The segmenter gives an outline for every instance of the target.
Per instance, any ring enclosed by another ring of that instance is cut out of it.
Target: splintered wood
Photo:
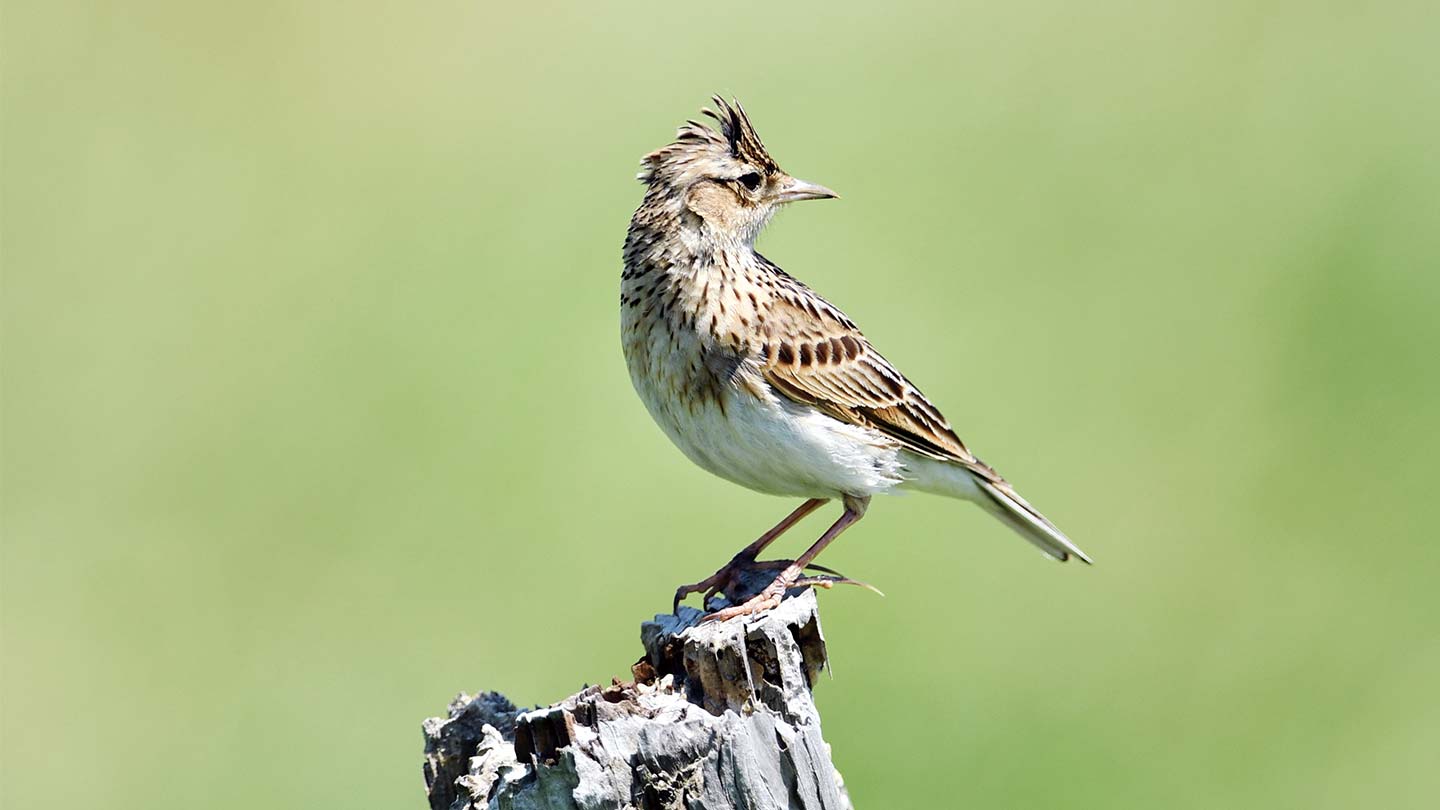
[[[432,810],[591,810],[629,808],[640,810],[799,808],[805,810],[848,810],[851,806],[823,737],[811,690],[827,659],[813,592],[806,591],[785,599],[779,607],[758,616],[701,624],[699,611],[683,606],[678,615],[662,614],[641,626],[645,655],[632,669],[634,680],[587,688],[547,708],[521,712],[496,692],[456,698],[445,717],[426,720],[425,776]]]

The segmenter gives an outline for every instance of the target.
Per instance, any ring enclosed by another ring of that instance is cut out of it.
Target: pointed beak
[[[838,194],[830,189],[823,186],[794,178],[790,178],[781,188],[776,195],[777,202],[784,203],[805,200],[839,198]]]

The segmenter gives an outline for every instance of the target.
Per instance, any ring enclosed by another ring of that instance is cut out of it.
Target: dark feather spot
[[[828,364],[830,360],[831,348],[829,341],[822,341],[817,344],[815,348],[817,363],[821,365]]]
[[[792,347],[788,344],[781,343],[778,349],[777,359],[781,364],[790,365],[794,363],[794,352]]]
[[[810,345],[806,344],[801,344],[800,349],[800,365],[803,367],[807,367],[812,364],[814,357]]]

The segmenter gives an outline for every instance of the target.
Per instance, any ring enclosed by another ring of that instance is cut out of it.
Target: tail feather
[[[1052,558],[1063,562],[1073,556],[1088,564],[1092,560],[1054,525],[1017,493],[1013,487],[991,468],[976,459],[965,462],[911,456],[906,461],[907,482],[903,485],[907,488],[975,502]]]
[[[1064,562],[1072,555],[1089,565],[1093,561],[1061,531],[1005,482],[993,482],[977,476],[975,482],[986,497],[979,501],[982,506],[1052,558]]]

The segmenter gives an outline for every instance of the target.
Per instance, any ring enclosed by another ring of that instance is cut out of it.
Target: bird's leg
[[[743,569],[756,567],[756,558],[766,547],[801,520],[829,500],[824,498],[813,498],[805,502],[777,524],[735,555],[732,560],[708,578],[693,584],[681,586],[675,593],[673,611],[678,611],[679,603],[690,593],[705,592],[702,603],[727,586]]]
[[[802,572],[835,538],[863,517],[869,502],[869,496],[858,498],[847,495],[844,499],[845,512],[817,541],[798,558],[785,567],[772,583],[757,595],[742,604],[726,608],[705,617],[704,621],[723,621],[739,616],[757,613],[778,606],[786,590],[800,583],[828,587],[839,582],[854,582],[839,576],[835,579],[811,577],[802,580]]]

